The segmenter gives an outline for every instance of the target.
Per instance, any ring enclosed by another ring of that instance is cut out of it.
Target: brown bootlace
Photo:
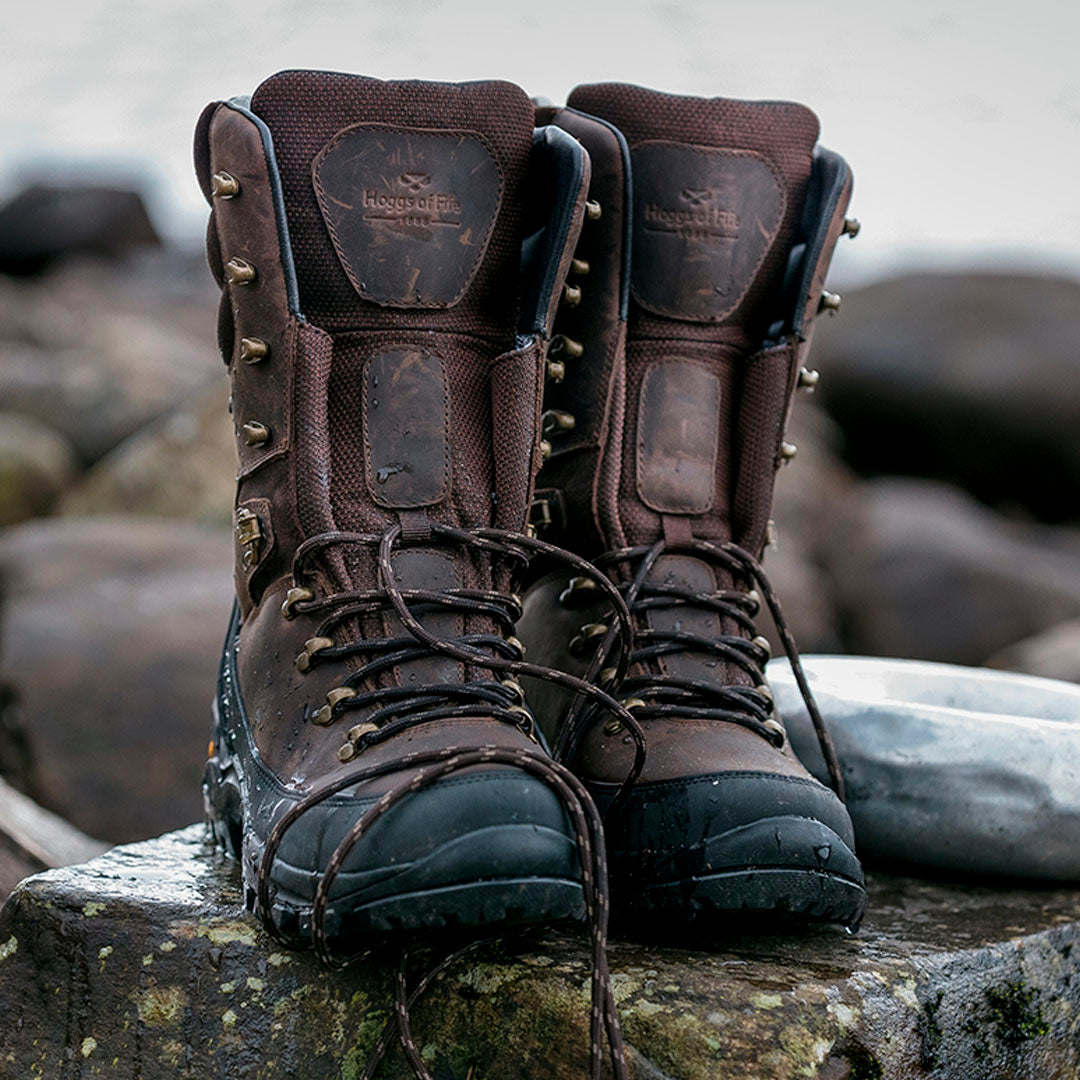
[[[268,838],[258,872],[257,910],[271,933],[285,944],[291,944],[273,925],[271,869],[287,830],[306,812],[343,790],[404,769],[411,775],[381,796],[353,825],[333,853],[317,885],[311,915],[311,940],[318,957],[331,968],[345,967],[369,950],[338,958],[330,948],[327,921],[331,889],[350,852],[379,818],[408,796],[453,773],[479,765],[512,765],[538,778],[556,793],[571,820],[576,838],[592,952],[590,1031],[591,1076],[600,1078],[603,1060],[602,1035],[607,1035],[613,1074],[619,1080],[627,1076],[623,1045],[611,987],[606,952],[609,912],[607,867],[600,816],[583,784],[564,765],[532,750],[488,746],[448,746],[438,751],[406,754],[393,761],[354,770],[310,793],[279,818]],[[333,545],[377,547],[378,590],[340,593],[294,605],[298,612],[328,612],[319,632],[336,630],[353,617],[392,608],[411,638],[345,642],[316,652],[320,660],[375,653],[375,657],[349,677],[356,684],[393,664],[436,653],[483,670],[538,677],[568,688],[592,706],[617,716],[636,741],[635,761],[623,787],[628,790],[644,766],[645,742],[639,723],[616,699],[586,680],[523,660],[521,647],[494,633],[443,638],[428,631],[409,608],[409,602],[490,617],[501,627],[512,626],[521,609],[513,596],[492,591],[400,589],[393,578],[392,553],[402,534],[399,524],[380,535],[342,532],[327,533],[302,543],[294,558],[294,580],[299,584],[307,558]],[[507,686],[493,679],[467,683],[370,689],[340,703],[346,708],[380,705],[370,720],[378,728],[357,738],[358,753],[377,740],[424,721],[460,715],[489,715],[520,727],[520,714],[507,705]],[[434,541],[522,563],[539,554],[562,562],[595,581],[613,603],[612,647],[618,646],[615,684],[627,674],[633,642],[632,618],[617,586],[585,560],[538,539],[498,529],[465,530],[436,524],[431,527]],[[403,967],[398,976],[395,1017],[400,1046],[420,1080],[430,1080],[411,1034]],[[380,1038],[369,1076],[389,1044]],[[462,703],[444,706],[449,689]],[[431,981],[430,972],[416,992]]]
[[[662,539],[654,544],[613,550],[594,560],[594,565],[612,572],[623,566],[633,570],[618,586],[633,617],[658,608],[691,607],[707,610],[735,623],[741,632],[705,636],[678,629],[637,628],[630,664],[641,665],[681,650],[710,654],[737,667],[753,679],[753,686],[726,685],[646,671],[619,681],[624,701],[634,697],[643,703],[633,709],[637,721],[663,717],[707,718],[744,725],[778,747],[784,745],[784,729],[772,719],[774,706],[765,681],[764,669],[770,655],[767,649],[753,640],[756,633],[754,618],[761,604],[750,592],[750,583],[757,586],[770,611],[818,739],[835,792],[844,799],[844,784],[834,746],[809,686],[794,638],[783,614],[780,601],[758,559],[733,542],[716,543],[697,539],[672,543]],[[661,555],[689,554],[712,564],[729,574],[735,587],[705,594],[677,585],[647,580]],[[557,761],[571,761],[583,733],[596,721],[596,710],[579,699],[552,752]],[[604,636],[584,678],[591,679],[605,667],[617,634],[614,623]]]

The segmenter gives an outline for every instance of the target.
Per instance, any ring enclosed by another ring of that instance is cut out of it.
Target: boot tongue
[[[801,216],[819,125],[812,111],[798,104],[681,97],[618,83],[581,86],[571,93],[569,105],[602,117],[620,127],[630,144],[633,180],[632,296],[643,331],[654,333],[662,330],[655,320],[688,324],[665,328],[672,336],[703,336],[694,327],[723,328],[726,333],[708,336],[753,348],[761,340],[769,319],[769,301],[781,285],[788,253]]]
[[[250,108],[270,129],[278,166],[303,316],[333,338],[332,361],[321,385],[312,370],[298,369],[298,401],[327,401],[326,483],[310,497],[323,499],[325,512],[303,525],[311,532],[333,528],[380,533],[404,513],[466,527],[490,523],[493,487],[490,364],[513,346],[518,306],[523,197],[533,140],[533,105],[521,89],[504,82],[457,84],[394,82],[325,72],[287,71],[268,78],[254,93]],[[351,576],[368,586],[374,578],[373,566],[360,565]]]
[[[328,330],[411,326],[513,337],[521,227],[518,196],[526,176],[533,129],[532,105],[522,90],[506,82],[455,84],[396,82],[326,72],[286,71],[268,78],[253,94],[251,110],[266,123],[273,137],[299,285],[301,310],[313,324]]]
[[[811,111],[797,104],[682,97],[622,84],[593,84],[574,89],[568,104],[611,122],[625,134],[630,147],[633,184],[631,294],[628,333],[624,451],[617,486],[617,515],[627,544],[652,543],[661,536],[730,539],[734,480],[740,455],[757,451],[741,444],[738,415],[746,365],[766,336],[803,210],[819,123]]]

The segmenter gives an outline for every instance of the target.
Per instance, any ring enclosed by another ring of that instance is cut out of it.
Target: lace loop
[[[753,686],[725,685],[662,674],[632,675],[621,682],[621,690],[645,699],[647,705],[634,711],[640,721],[666,716],[712,719],[743,725],[778,747],[786,739],[781,725],[776,721],[771,693],[765,693],[764,668],[771,655],[752,621],[763,597],[768,606],[810,717],[836,794],[844,800],[844,782],[835,750],[807,680],[796,645],[775,592],[759,560],[735,543],[693,539],[671,543],[663,538],[653,545],[614,549],[595,560],[595,565],[614,575],[620,566],[631,568],[632,573],[619,587],[629,611],[636,617],[650,611],[683,607],[709,611],[733,622],[740,632],[708,636],[679,629],[637,628],[630,660],[635,665],[685,651],[707,653],[729,662],[753,681]],[[660,556],[674,554],[694,555],[728,573],[735,582],[745,581],[758,587],[747,589],[721,589],[703,594],[685,586],[648,580]],[[568,723],[555,752],[559,761],[571,758],[588,722]],[[606,635],[586,676],[605,665],[611,634]]]

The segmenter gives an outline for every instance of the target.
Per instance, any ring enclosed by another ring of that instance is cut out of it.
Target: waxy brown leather
[[[808,109],[784,103],[712,102],[604,84],[573,91],[568,112],[595,113],[623,129],[629,141],[633,175],[632,282],[628,340],[604,320],[582,327],[583,340],[594,355],[615,348],[609,383],[621,429],[609,431],[605,452],[588,461],[589,475],[570,482],[597,492],[595,512],[587,517],[578,500],[566,500],[553,462],[542,469],[538,484],[570,508],[564,530],[570,544],[600,523],[603,548],[695,537],[736,541],[758,556],[764,546],[785,428],[827,269],[850,196],[850,173],[828,219],[828,232],[815,260],[809,296],[783,297],[784,272],[803,214],[818,124]],[[777,751],[758,734],[735,724],[682,719],[646,721],[648,756],[640,783],[715,772],[759,771],[806,777],[787,747]],[[581,675],[593,656],[572,657],[568,644],[584,626],[611,618],[603,603],[564,605],[567,575],[552,573],[530,587],[520,631],[533,656]],[[633,746],[626,732],[604,733],[598,723],[585,736],[574,763],[580,774],[599,783],[619,783],[631,767]],[[754,685],[746,673],[711,654],[679,651],[650,662],[658,672],[725,685]],[[732,622],[700,607],[660,607],[643,616],[641,626],[685,631],[710,638],[739,631]],[[692,555],[663,555],[650,580],[685,585],[703,594],[730,587],[732,581]],[[571,699],[554,688],[529,683],[529,694],[550,738],[556,738]],[[770,321],[786,311],[786,329],[774,343],[766,340]],[[779,151],[769,144],[781,128],[789,133]],[[606,263],[609,288],[619,271]]]
[[[250,567],[237,551],[237,588],[243,620],[237,645],[237,684],[262,762],[287,786],[302,792],[350,769],[337,758],[347,730],[366,714],[346,710],[327,728],[312,722],[327,697],[362,661],[316,660],[304,674],[294,661],[317,631],[324,613],[282,615],[295,552],[305,538],[342,528],[379,532],[397,521],[411,546],[394,554],[395,575],[403,588],[507,588],[508,567],[422,543],[429,520],[523,531],[540,462],[540,413],[550,321],[522,343],[515,341],[517,267],[523,172],[531,154],[533,109],[523,92],[507,85],[384,84],[356,77],[287,72],[268,81],[253,97],[254,116],[243,103],[214,103],[204,112],[196,137],[196,171],[213,209],[207,255],[220,283],[229,258],[242,258],[257,269],[249,285],[224,284],[231,334],[224,334],[237,425],[256,419],[271,430],[265,445],[248,447],[241,432],[237,505],[258,515],[263,541]],[[389,185],[455,189],[459,207],[446,231],[466,256],[416,240],[417,221],[362,225],[351,232],[328,206],[344,199],[350,171],[335,154],[376,146],[388,161],[410,142],[414,152],[388,180]],[[403,753],[452,745],[536,748],[526,733],[479,715],[422,724],[364,751],[363,765],[397,760]],[[278,105],[291,98],[314,113],[307,92],[371,100],[347,123],[309,140],[311,159],[284,132],[273,138],[284,192],[276,204],[259,102],[266,101],[270,125],[284,122]],[[343,546],[305,564],[305,582],[317,595],[376,586],[372,554]],[[458,662],[432,656],[398,664],[374,679],[377,686],[477,678]],[[576,210],[556,260],[556,280],[566,272],[584,216],[588,169],[586,161],[578,190],[569,194]],[[441,635],[490,631],[490,620],[435,611],[419,614],[424,625]],[[508,151],[509,135],[494,150],[481,135],[468,135],[470,108],[482,122],[519,125],[519,141]],[[370,638],[407,636],[395,614],[355,619],[350,632]],[[392,231],[387,268],[364,262],[370,237]],[[239,358],[243,337],[262,339],[269,347],[266,357],[250,365]],[[215,197],[210,177],[221,171],[239,180],[239,192],[231,198]],[[322,326],[308,322],[300,312],[306,295]],[[399,780],[392,773],[364,791],[384,791]],[[404,283],[398,272],[411,260],[418,274]],[[461,169],[481,172],[472,186],[461,181]],[[288,241],[296,258],[296,280],[290,281]],[[452,165],[437,157],[472,154]],[[334,274],[348,279],[344,294]],[[430,104],[442,98],[444,116]]]
[[[553,351],[552,357],[565,365],[566,373],[561,382],[549,382],[544,393],[544,407],[573,415],[574,427],[549,436],[552,452],[539,481],[536,521],[545,522],[542,535],[556,544],[571,539],[563,533],[570,521],[574,522],[573,548],[583,554],[595,554],[602,548],[605,529],[596,487],[601,457],[610,451],[612,432],[621,426],[621,418],[613,417],[624,358],[626,307],[629,285],[625,256],[629,238],[626,197],[630,162],[625,140],[611,125],[570,108],[542,107],[537,110],[537,123],[559,126],[583,144],[591,160],[590,199],[600,208],[601,218],[589,222],[579,241],[575,256],[589,264],[586,276],[569,278],[582,289],[581,303],[558,311],[554,330],[585,346],[580,358]]]

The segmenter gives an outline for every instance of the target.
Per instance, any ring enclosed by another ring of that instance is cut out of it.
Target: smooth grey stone
[[[846,785],[860,855],[970,873],[1080,881],[1080,685],[1012,673],[909,660],[810,655],[801,658],[812,690],[834,742]],[[794,751],[814,775],[827,782],[827,774],[814,731],[786,658],[769,663],[767,672]]]

